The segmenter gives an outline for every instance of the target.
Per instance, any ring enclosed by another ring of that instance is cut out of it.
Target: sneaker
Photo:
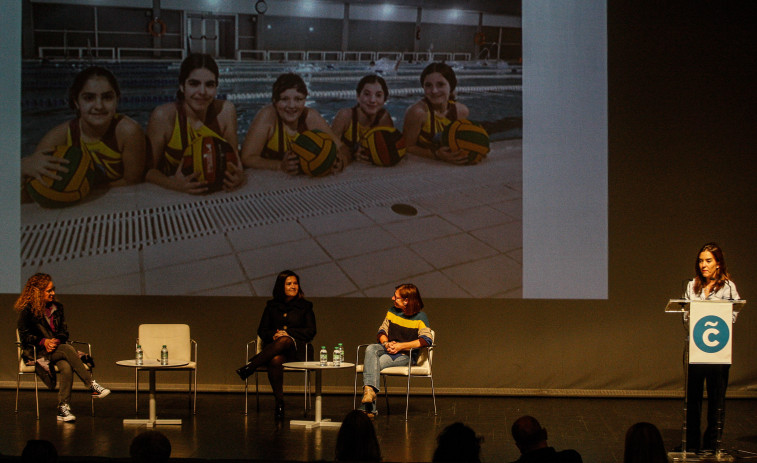
[[[90,387],[91,391],[93,397],[99,398],[103,398],[110,394],[110,390],[100,385],[95,381],[93,380]]]
[[[75,421],[76,417],[72,413],[69,404],[63,403],[58,406],[57,420],[67,422]]]

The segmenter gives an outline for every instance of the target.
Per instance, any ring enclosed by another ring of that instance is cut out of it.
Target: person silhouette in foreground
[[[541,426],[537,420],[531,416],[526,415],[517,419],[512,425],[511,432],[517,446],[521,453],[521,457],[517,461],[517,463],[533,462],[566,463],[582,463],[582,459],[580,455],[577,451],[570,449],[561,451],[557,451],[547,443],[547,430]]]

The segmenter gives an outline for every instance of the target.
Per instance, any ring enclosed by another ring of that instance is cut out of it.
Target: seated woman
[[[445,63],[431,63],[422,71],[420,79],[425,97],[408,108],[405,115],[403,130],[407,146],[407,151],[415,155],[461,165],[469,163],[468,154],[461,151],[452,151],[447,147],[441,146],[439,139],[445,127],[456,120],[465,119],[469,116],[469,109],[463,104],[455,101],[454,92],[457,82],[454,70]]]
[[[79,146],[90,154],[94,164],[96,173],[96,184],[114,187],[142,182],[145,160],[145,139],[144,132],[138,123],[125,115],[117,113],[117,107],[120,96],[120,88],[114,75],[105,68],[94,66],[83,70],[76,75],[68,93],[69,107],[75,111],[76,118],[52,128],[40,141],[34,153],[21,159],[21,169],[24,180],[36,179],[48,185],[54,180],[61,180],[59,173],[66,173],[68,160],[49,154],[59,146]]]
[[[297,274],[286,269],[277,276],[273,290],[273,298],[267,302],[257,332],[263,343],[262,351],[250,359],[249,363],[237,370],[237,374],[244,380],[255,372],[258,367],[267,366],[268,377],[276,400],[275,417],[281,419],[284,415],[283,386],[283,364],[286,362],[306,360],[306,346],[316,335],[316,324],[312,303],[305,299]]]
[[[355,159],[361,162],[370,163],[369,155],[360,144],[360,140],[364,137],[366,132],[374,127],[394,127],[391,117],[384,105],[389,95],[389,91],[384,79],[377,75],[367,75],[360,80],[356,88],[357,96],[357,104],[351,108],[344,108],[338,111],[332,123],[331,127],[336,137],[340,137],[342,144],[342,155],[348,159]]]
[[[59,371],[59,396],[57,414],[57,420],[67,422],[76,420],[70,409],[71,392],[73,384],[73,372],[77,374],[94,397],[103,398],[110,394],[110,390],[98,384],[85,367],[77,352],[71,344],[67,344],[69,334],[64,314],[63,305],[55,300],[55,287],[50,275],[38,273],[29,278],[14,306],[18,314],[17,326],[22,347],[24,362],[33,361],[35,348],[38,374],[46,376],[56,382],[55,366]],[[55,384],[45,380],[51,386]]]
[[[417,348],[429,346],[433,344],[432,334],[426,314],[422,310],[424,306],[418,288],[412,284],[402,284],[396,287],[392,299],[394,304],[388,311],[378,331],[377,338],[379,344],[372,344],[367,347],[365,352],[363,378],[364,390],[362,400],[362,410],[372,418],[377,415],[376,400],[376,395],[379,390],[379,383],[380,371],[387,367],[408,365],[409,362],[416,363],[420,352]],[[407,351],[414,348],[411,359]]]
[[[259,169],[280,170],[294,176],[299,173],[299,159],[291,150],[290,145],[299,134],[309,130],[320,130],[329,135],[337,145],[339,152],[332,171],[337,172],[343,169],[348,159],[342,152],[341,144],[323,117],[314,109],[305,107],[308,90],[301,77],[293,73],[287,73],[279,76],[273,84],[272,95],[272,103],[265,106],[258,112],[249,127],[243,144],[241,158],[244,166]]]
[[[148,181],[172,190],[194,194],[202,194],[209,191],[207,182],[198,180],[199,173],[184,175],[181,170],[181,162],[186,149],[199,137],[214,137],[226,142],[238,158],[237,117],[236,110],[232,102],[216,99],[219,74],[218,66],[211,55],[192,53],[182,62],[179,73],[179,87],[175,102],[161,105],[154,109],[150,116],[147,128],[151,161],[146,177]],[[242,185],[245,179],[241,163],[228,163],[222,188],[232,190]]]

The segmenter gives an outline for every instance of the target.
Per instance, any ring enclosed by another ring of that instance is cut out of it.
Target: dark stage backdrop
[[[755,172],[753,113],[755,72],[751,44],[755,43],[753,7],[691,2],[685,10],[651,9],[624,2],[609,2],[609,220],[609,298],[605,300],[479,300],[427,299],[429,319],[438,336],[439,347],[435,359],[436,386],[444,393],[612,393],[675,394],[681,390],[684,329],[679,318],[662,312],[667,299],[680,296],[683,280],[692,276],[696,251],[703,243],[714,239],[722,245],[739,292],[746,300],[754,300],[757,254],[754,242]],[[244,343],[253,336],[265,298],[100,297],[62,295],[75,337],[93,341],[99,376],[105,384],[129,387],[132,372],[118,369],[113,361],[130,357],[139,322],[183,322],[191,324],[193,336],[199,343],[201,389],[242,390],[233,370],[244,360]],[[354,357],[354,345],[371,341],[390,300],[367,298],[314,299],[318,320],[317,344],[346,343],[348,361]],[[757,346],[757,316],[749,303],[734,328],[734,364],[728,393],[747,396],[757,383],[757,365],[752,359]],[[0,331],[8,341],[0,344],[0,381],[9,387],[15,379],[12,303],[16,295],[0,296],[6,315],[0,318]],[[324,376],[327,391],[351,391],[351,377],[348,372]],[[183,384],[184,375],[168,383]]]

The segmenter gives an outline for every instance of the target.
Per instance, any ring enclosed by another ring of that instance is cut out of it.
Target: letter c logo
[[[728,344],[730,337],[730,331],[726,322],[722,319],[713,315],[708,315],[698,321],[693,330],[693,339],[697,347],[702,351],[706,353],[715,353],[721,350]]]

